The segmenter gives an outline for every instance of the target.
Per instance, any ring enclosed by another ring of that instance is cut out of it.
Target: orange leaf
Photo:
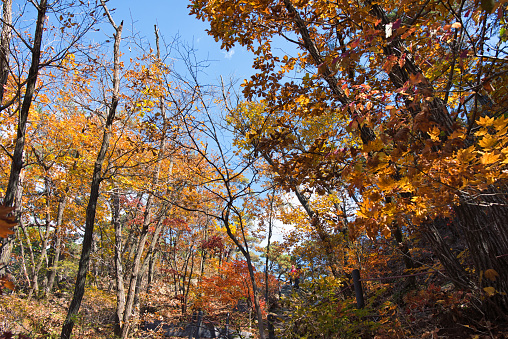
[[[14,233],[12,229],[15,225],[16,227],[17,223],[14,216],[10,215],[14,209],[13,207],[7,207],[3,205],[0,205],[0,237],[5,238],[9,235]]]
[[[2,276],[4,277],[0,277],[0,287],[7,288],[11,290],[13,290],[15,289],[15,285],[14,284],[7,276]]]

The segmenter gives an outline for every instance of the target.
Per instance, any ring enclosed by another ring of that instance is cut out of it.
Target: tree
[[[291,189],[306,186],[321,194],[337,190],[339,185],[352,196],[360,195],[357,217],[348,225],[351,238],[366,233],[370,238],[394,236],[401,245],[403,229],[423,229],[455,284],[472,287],[472,282],[442,239],[435,222],[439,218],[456,216],[455,224],[463,230],[478,275],[489,269],[506,272],[506,264],[502,259],[507,247],[506,239],[505,202],[496,198],[505,195],[503,169],[505,109],[501,103],[505,100],[504,42],[495,38],[503,27],[498,19],[506,10],[501,4],[487,10],[477,3],[462,1],[444,4],[420,1],[398,4],[390,2],[336,3],[321,1],[309,3],[285,0],[273,2],[268,8],[265,1],[210,3],[206,1],[193,1],[190,13],[210,22],[210,32],[227,50],[236,44],[244,45],[257,56],[253,66],[259,72],[243,84],[246,100],[260,100],[263,108],[259,124],[248,124],[241,134],[251,149],[267,155],[272,159],[282,185]],[[508,286],[483,279],[481,287],[502,292],[492,299],[506,311],[508,303],[504,296]],[[299,55],[277,55],[274,44],[284,40],[293,44]],[[304,139],[309,121],[322,121],[331,128]],[[294,69],[303,74],[296,81],[289,78]],[[493,137],[502,138],[499,144],[488,143]],[[487,132],[485,126],[499,126]],[[326,119],[337,124],[329,126]]]
[[[119,99],[120,71],[120,49],[121,35],[123,27],[123,22],[118,25],[116,25],[107,8],[103,0],[101,3],[112,26],[115,30],[114,37],[114,42],[112,92],[111,101],[108,106],[101,147],[97,155],[90,187],[90,194],[86,214],[86,220],[85,233],[83,237],[82,249],[79,266],[78,275],[76,279],[74,294],[68,310],[66,320],[62,329],[61,339],[69,339],[75,322],[75,316],[79,309],[84,292],[86,277],[88,271],[95,218],[96,206],[99,194],[100,183],[103,179],[102,175],[102,166],[107,153],[112,132],[111,131],[114,120]]]
[[[253,290],[252,294],[258,322],[260,337],[264,339],[264,324],[258,289],[255,279],[255,271],[249,238],[249,221],[248,200],[257,193],[253,188],[257,180],[258,170],[252,165],[255,159],[244,161],[236,156],[223,141],[228,132],[214,116],[213,112],[217,112],[216,99],[210,89],[201,85],[198,80],[199,67],[190,63],[192,51],[182,46],[179,52],[189,72],[188,78],[181,76],[179,84],[179,92],[172,92],[172,101],[177,118],[176,123],[181,126],[185,134],[185,143],[180,144],[200,166],[188,168],[191,175],[198,180],[197,184],[211,199],[212,209],[207,205],[203,206],[196,203],[203,201],[199,199],[188,201],[172,202],[177,206],[186,210],[200,212],[218,221],[224,228],[228,236],[245,258]]]
[[[0,54],[1,64],[1,72],[0,111],[5,119],[17,112],[17,123],[15,140],[10,147],[2,149],[11,160],[11,166],[9,179],[6,185],[4,200],[4,206],[13,206],[19,182],[20,174],[24,166],[23,153],[25,148],[28,117],[33,109],[32,104],[38,94],[37,87],[39,76],[42,70],[57,66],[74,49],[80,48],[79,43],[83,37],[97,21],[93,11],[93,7],[83,3],[76,5],[72,2],[49,3],[45,0],[37,2],[30,2],[34,7],[37,13],[33,38],[26,33],[20,25],[24,18],[24,10],[20,13],[18,18],[12,19],[12,1],[6,1],[3,5],[3,14],[2,37]],[[4,239],[0,257],[0,263],[2,271],[10,260],[13,239]],[[44,39],[43,34],[46,29],[49,40],[55,34],[60,43],[45,52],[43,46]],[[45,27],[46,18],[51,16],[56,21],[62,21],[62,26],[49,32],[50,27]],[[80,14],[75,13],[77,7],[84,10]],[[29,6],[26,2],[23,7]]]

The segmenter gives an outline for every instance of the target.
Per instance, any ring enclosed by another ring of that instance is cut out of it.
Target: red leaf
[[[393,21],[392,29],[394,30],[398,29],[401,25],[401,19],[397,19],[394,23]]]

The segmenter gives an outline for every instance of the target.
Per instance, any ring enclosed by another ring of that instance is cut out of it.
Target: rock
[[[249,332],[242,331],[239,333],[234,334],[230,337],[233,339],[248,339],[253,338],[253,334]]]
[[[192,334],[193,338],[196,337],[196,330],[197,324],[193,323],[189,324],[167,324],[158,320],[151,323],[145,323],[142,327],[143,330],[162,331],[164,332],[164,336],[169,337],[181,337],[188,338]],[[219,330],[214,327],[214,325],[208,322],[204,322],[200,329],[200,338],[219,338]]]

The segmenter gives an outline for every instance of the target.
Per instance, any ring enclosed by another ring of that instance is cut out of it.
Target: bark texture
[[[7,83],[8,77],[10,70],[9,63],[10,43],[12,35],[12,0],[3,0],[3,7],[2,18],[3,22],[1,35],[0,48],[0,106],[4,105],[3,104],[3,99],[5,90],[5,86]]]
[[[55,241],[54,250],[54,254],[52,259],[52,263],[49,274],[47,290],[46,291],[46,297],[52,292],[54,285],[56,275],[61,252],[62,240],[63,235],[61,229],[63,218],[63,214],[67,202],[67,198],[65,196],[60,199],[58,205],[57,220],[55,228],[55,233],[54,237]]]
[[[124,276],[122,258],[123,249],[122,232],[122,224],[120,221],[120,202],[118,191],[118,189],[115,189],[112,195],[112,221],[115,232],[115,240],[114,261],[115,271],[116,291],[117,303],[115,315],[115,333],[117,336],[121,336],[122,321],[125,308],[125,299]]]
[[[45,17],[48,6],[47,0],[41,0],[37,8],[38,13],[37,17],[35,33],[33,39],[31,64],[29,70],[25,91],[21,107],[19,113],[14,153],[13,154],[9,179],[3,203],[6,206],[13,206],[23,164],[23,154],[25,145],[26,129],[29,112],[35,91],[39,69],[41,53],[41,49]],[[10,236],[2,241],[3,246],[0,251],[0,270],[6,267],[10,259],[14,237]],[[2,52],[7,52],[7,49],[3,49],[4,42],[8,46],[10,38],[10,30],[5,38],[9,40],[2,40]],[[7,63],[7,53],[3,59]],[[8,68],[8,63],[0,66]],[[4,1],[4,10],[6,4]],[[12,14],[10,19],[12,22]],[[4,11],[4,18],[6,14]]]
[[[61,335],[61,339],[70,339],[76,316],[79,310],[84,293],[86,278],[89,266],[90,256],[92,248],[93,232],[95,220],[96,208],[99,195],[99,190],[102,179],[102,168],[109,146],[111,135],[111,129],[116,112],[119,100],[119,87],[120,79],[119,75],[120,67],[120,45],[123,22],[117,26],[111,17],[103,1],[101,2],[112,25],[115,29],[114,40],[114,59],[113,82],[113,90],[103,134],[101,147],[96,159],[92,178],[90,194],[86,212],[85,228],[79,265],[73,297],[68,310],[67,316],[62,329]]]

